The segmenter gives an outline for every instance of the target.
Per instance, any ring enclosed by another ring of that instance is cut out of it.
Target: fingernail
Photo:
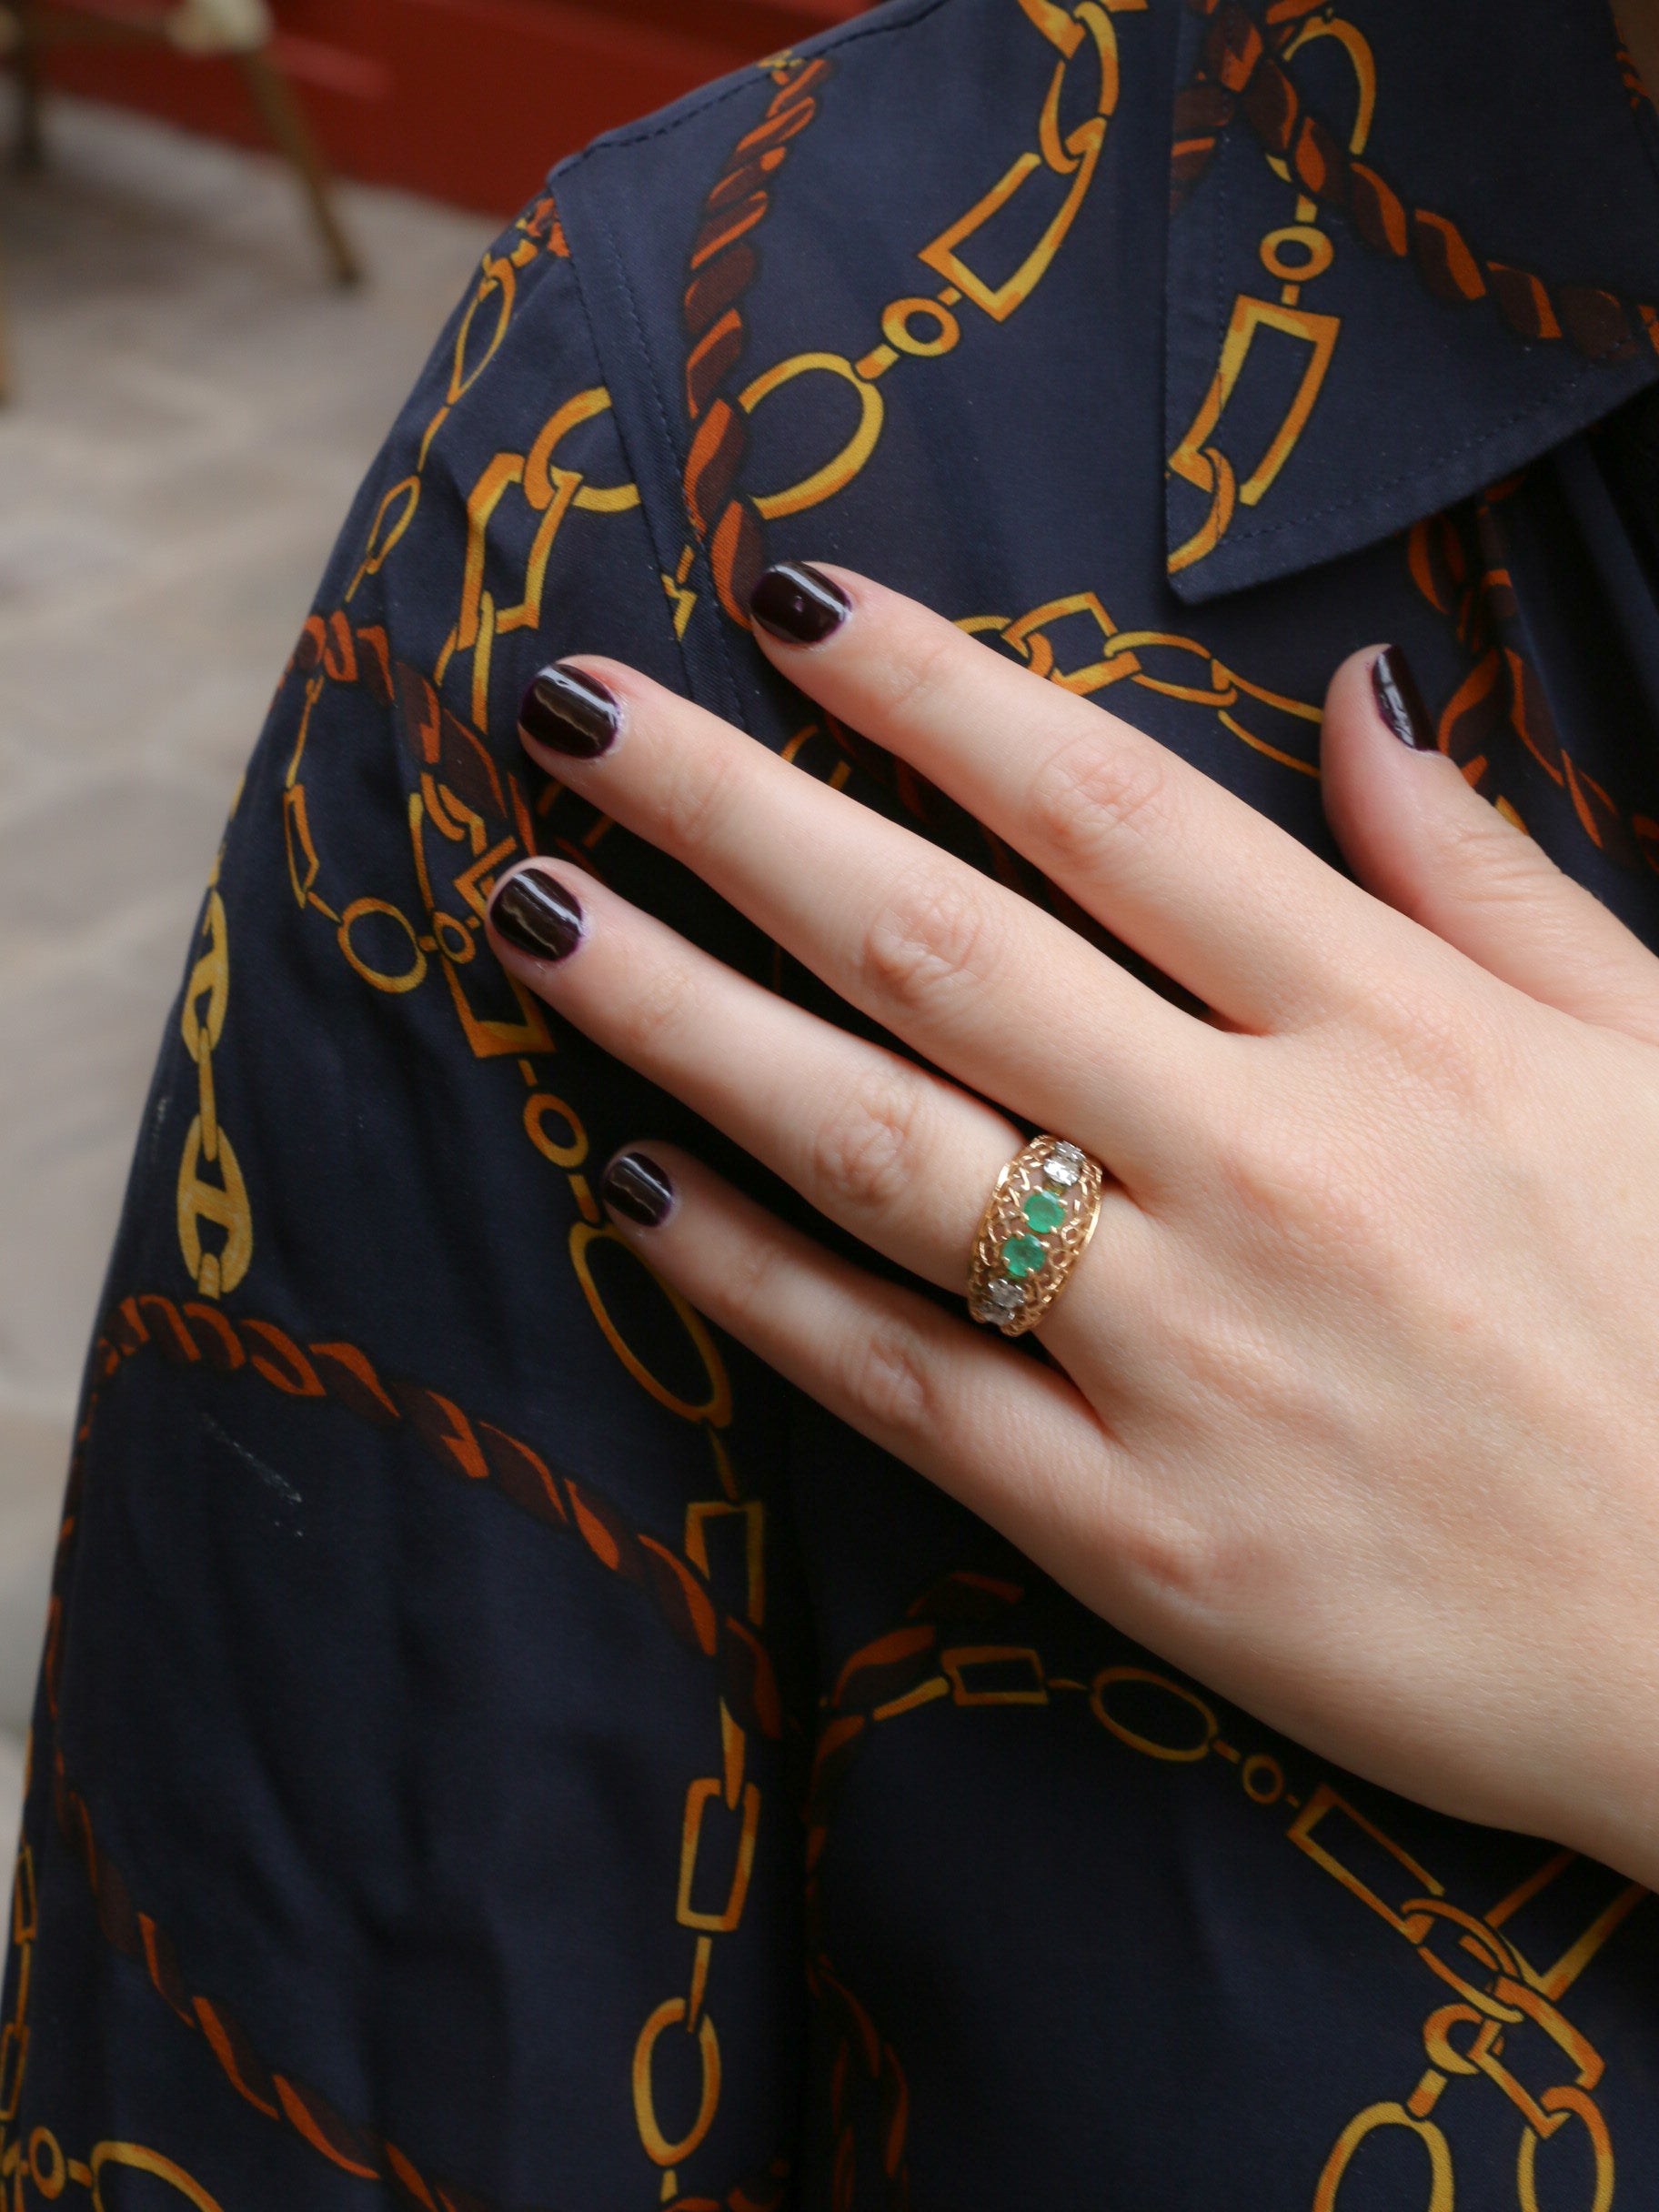
[[[666,1171],[648,1156],[636,1151],[620,1154],[610,1162],[602,1180],[601,1193],[608,1208],[627,1220],[647,1229],[659,1226],[668,1219],[675,1202],[674,1187]]]
[[[513,875],[497,891],[490,906],[490,919],[498,932],[516,950],[540,959],[558,960],[566,958],[581,940],[585,921],[579,902],[558,881],[535,868]]]
[[[1371,667],[1372,686],[1380,714],[1397,739],[1412,749],[1425,751],[1439,750],[1436,730],[1407,657],[1400,647],[1391,645],[1378,653]]]
[[[589,759],[608,749],[620,727],[620,706],[613,694],[596,679],[576,669],[554,663],[539,671],[527,689],[519,708],[518,723],[521,735],[563,756]]]
[[[840,627],[850,611],[850,602],[838,586],[827,577],[805,563],[781,563],[764,571],[751,594],[750,609],[755,619],[771,634],[786,641],[801,645],[813,645],[822,641]]]

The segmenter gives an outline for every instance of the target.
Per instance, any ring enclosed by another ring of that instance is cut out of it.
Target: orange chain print
[[[683,548],[677,572],[661,576],[681,635],[697,600],[689,585],[699,543],[707,548],[720,607],[732,621],[749,628],[748,596],[767,561],[766,523],[833,499],[860,475],[880,446],[887,417],[882,380],[905,362],[929,362],[952,354],[964,335],[958,307],[971,307],[994,326],[1003,325],[1031,298],[1050,271],[1092,187],[1121,88],[1116,15],[1144,13],[1148,0],[1014,0],[1021,13],[1051,49],[1053,65],[1028,147],[954,220],[915,251],[936,290],[892,298],[879,311],[879,339],[857,358],[813,347],[772,364],[738,390],[729,389],[749,336],[741,304],[760,269],[754,235],[770,210],[769,182],[815,115],[834,65],[826,58],[773,57],[775,93],[760,123],[739,140],[708,196],[691,248],[681,317],[690,347],[685,368],[685,399],[694,431],[684,474],[685,502],[694,540]],[[739,481],[749,447],[749,417],[773,395],[808,376],[831,377],[850,391],[858,402],[859,425],[842,449],[795,484],[769,492],[751,491]],[[980,232],[1011,206],[1031,210],[1036,233],[1011,271],[988,276],[973,244]],[[1061,122],[1061,96],[1073,66],[1089,80],[1090,110],[1068,129]],[[1040,176],[1061,180],[1061,204],[1037,214],[1029,187]]]
[[[1194,13],[1210,20],[1199,72],[1177,96],[1171,179],[1171,207],[1184,206],[1209,166],[1234,114],[1242,116],[1265,153],[1287,164],[1296,181],[1316,202],[1346,214],[1361,239],[1374,251],[1413,263],[1432,297],[1450,306],[1492,297],[1506,327],[1525,342],[1566,342],[1594,363],[1627,360],[1644,341],[1659,353],[1659,308],[1590,283],[1555,283],[1531,270],[1483,256],[1466,239],[1453,217],[1413,205],[1373,168],[1352,154],[1318,116],[1308,110],[1277,54],[1290,44],[1300,23],[1323,7],[1328,0],[1271,0],[1265,35],[1242,0],[1187,0]]]
[[[443,1473],[493,1489],[547,1526],[578,1539],[596,1563],[642,1591],[681,1645],[716,1664],[724,1711],[774,1742],[782,1736],[785,1719],[769,1656],[750,1626],[719,1609],[700,1574],[651,1534],[632,1529],[608,1499],[548,1463],[531,1447],[427,1386],[383,1374],[363,1349],[346,1342],[300,1343],[274,1322],[146,1292],[126,1296],[113,1309],[93,1351],[94,1388],[75,1441],[49,1615],[44,1675],[47,1713],[55,1723],[64,1659],[64,1600],[85,1479],[85,1453],[103,1393],[132,1360],[149,1351],[171,1364],[253,1379],[295,1401],[334,1404],[378,1429],[406,1425]],[[426,2212],[497,2212],[489,2198],[425,2172],[397,2145],[348,2119],[316,2087],[272,2067],[224,2003],[189,1989],[173,1939],[136,1904],[123,1871],[97,1841],[88,1806],[69,1780],[60,1751],[54,1753],[51,1785],[57,1828],[85,1872],[106,1941],[141,1967],[183,2025],[202,2034],[230,2086],[265,2116],[288,2128],[344,2172],[383,2182]],[[0,2136],[19,2107],[28,2046],[26,1959],[14,2017],[0,2038]],[[684,2212],[779,2212],[788,2167],[777,2160],[719,2199],[675,2199]],[[26,1908],[33,1934],[33,1860],[20,1855],[15,1914]]]
[[[833,74],[833,64],[823,56],[806,64],[783,56],[770,71],[778,86],[760,124],[739,139],[705,202],[701,222],[692,242],[681,314],[692,346],[685,367],[685,402],[695,430],[684,473],[685,502],[692,528],[708,548],[720,604],[733,620],[747,628],[749,595],[765,566],[764,528],[754,501],[734,488],[749,443],[745,417],[717,389],[746,349],[742,301],[760,266],[750,236],[769,212],[769,181],[787,159],[792,142],[819,114],[817,93]]]
[[[1491,488],[1468,508],[1420,520],[1409,534],[1407,555],[1412,578],[1422,596],[1448,620],[1473,664],[1439,716],[1440,749],[1455,760],[1473,787],[1483,792],[1516,828],[1527,827],[1512,799],[1502,790],[1503,755],[1518,744],[1570,799],[1577,822],[1592,844],[1621,868],[1659,870],[1659,818],[1626,809],[1574,759],[1560,739],[1544,691],[1529,658],[1511,576],[1503,509],[1521,479],[1513,477]]]
[[[55,2202],[71,2185],[88,2191],[94,2212],[103,2212],[102,2177],[109,2167],[146,2174],[163,2183],[196,2212],[224,2212],[217,2199],[179,2164],[146,2145],[108,2138],[96,2144],[84,2160],[65,2152],[54,2129],[38,2124],[26,2133],[15,2132],[26,2072],[30,2036],[29,2005],[39,1922],[33,1851],[25,1841],[20,1841],[15,1869],[10,1914],[10,1936],[17,1967],[17,1986],[13,2015],[0,2033],[0,2204],[10,2212],[24,2212],[25,2181],[48,2203]],[[33,1769],[32,1740],[25,1765]]]
[[[217,1307],[146,1292],[125,1297],[111,1312],[93,1351],[93,1371],[100,1390],[138,1354],[150,1351],[170,1364],[237,1375],[302,1403],[334,1404],[377,1429],[405,1428],[444,1473],[496,1493],[548,1527],[579,1539],[588,1557],[647,1595],[679,1644],[714,1664],[722,1695],[741,1721],[773,1742],[783,1736],[783,1712],[772,1661],[752,1625],[719,1607],[702,1572],[649,1533],[634,1530],[603,1494],[548,1463],[534,1448],[427,1385],[385,1375],[363,1349],[347,1342],[300,1342],[272,1321],[232,1317]],[[55,1604],[49,1618],[49,1655],[58,1618]],[[76,1450],[78,1462],[90,1429],[90,1412]]]

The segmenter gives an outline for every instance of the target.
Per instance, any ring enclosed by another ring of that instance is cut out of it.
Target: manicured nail
[[[612,693],[594,679],[576,669],[555,663],[539,671],[526,690],[519,709],[518,722],[521,735],[563,756],[589,759],[608,750],[620,728],[620,706]]]
[[[800,645],[817,645],[839,628],[850,611],[850,603],[838,586],[827,577],[804,563],[782,563],[764,571],[751,594],[750,608],[754,618],[769,633],[786,641]]]
[[[566,958],[580,942],[585,927],[580,903],[558,881],[535,868],[513,875],[496,893],[490,907],[490,919],[498,932],[516,950],[540,959],[558,960]]]
[[[648,1156],[636,1151],[620,1154],[610,1162],[602,1179],[601,1193],[608,1208],[627,1220],[647,1229],[660,1226],[667,1219],[675,1203],[675,1190],[666,1171]]]
[[[1412,749],[1425,751],[1439,750],[1434,725],[1406,655],[1399,646],[1389,646],[1377,654],[1371,669],[1372,686],[1380,714],[1397,739]]]

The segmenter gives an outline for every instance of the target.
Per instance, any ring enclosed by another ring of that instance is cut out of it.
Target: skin
[[[496,950],[558,1013],[719,1125],[832,1219],[921,1278],[960,1292],[984,1201],[1023,1133],[986,1101],[1083,1145],[1110,1174],[1097,1233],[1040,1330],[1051,1367],[906,1289],[878,1281],[781,1225],[681,1151],[641,1140],[678,1192],[662,1226],[616,1225],[663,1278],[803,1389],[992,1523],[1091,1608],[1271,1724],[1378,1782],[1451,1814],[1551,1836],[1651,1883],[1659,1870],[1659,960],[1472,791],[1449,759],[1402,745],[1376,713],[1365,654],[1336,673],[1322,732],[1324,803],[1358,887],[1199,771],[1113,716],[1012,665],[921,607],[842,570],[851,616],[819,646],[758,640],[796,686],[932,779],[1214,1012],[1208,1022],[1171,1006],[1046,913],[617,662],[577,660],[622,702],[620,736],[593,761],[537,756],[571,789],[694,870],[839,992],[921,1052],[937,1074],[847,1035],[734,974],[565,862],[533,860],[580,900],[582,941],[559,962]]]

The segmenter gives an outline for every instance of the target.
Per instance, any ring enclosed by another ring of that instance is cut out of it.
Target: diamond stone
[[[1063,1189],[1069,1189],[1080,1180],[1083,1167],[1083,1155],[1075,1146],[1065,1144],[1059,1147],[1043,1161],[1042,1172],[1048,1181]]]
[[[1024,1303],[1025,1293],[1021,1285],[1010,1280],[1000,1278],[990,1282],[984,1293],[986,1303],[1001,1312],[1011,1312]]]

